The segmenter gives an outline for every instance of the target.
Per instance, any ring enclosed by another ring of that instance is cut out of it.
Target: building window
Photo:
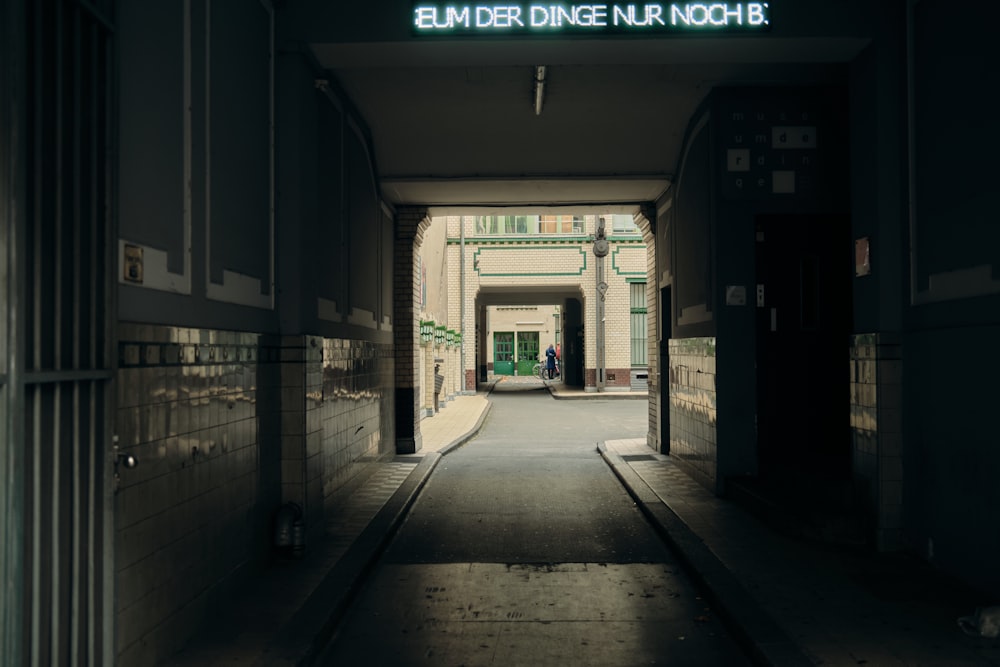
[[[584,221],[582,217],[569,215],[542,215],[539,220],[539,232],[545,234],[582,234],[584,227]]]
[[[514,235],[518,236],[544,234],[573,234],[582,235],[584,227],[583,217],[568,215],[532,215],[528,216],[475,216],[475,228],[477,236],[491,236]]]
[[[537,216],[476,216],[476,234],[480,236],[499,235],[524,235],[537,233]]]
[[[647,319],[646,296],[646,283],[642,282],[629,283],[630,287],[631,349],[631,363],[633,367],[647,365]]]
[[[622,215],[616,214],[611,216],[612,220],[612,234],[639,234],[640,232],[638,227],[631,215]]]

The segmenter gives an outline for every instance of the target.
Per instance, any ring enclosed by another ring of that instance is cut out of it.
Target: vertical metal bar
[[[73,36],[73,111],[72,120],[73,124],[72,139],[73,143],[72,160],[73,209],[72,213],[74,222],[73,227],[72,317],[73,325],[72,358],[70,362],[73,369],[81,369],[79,349],[81,328],[81,280],[82,276],[81,247],[81,228],[84,220],[81,209],[82,184],[83,180],[81,167],[82,153],[82,71],[81,67],[82,49],[82,36],[79,6],[73,12],[72,22]]]
[[[52,323],[53,339],[52,362],[54,370],[62,370],[62,351],[64,295],[62,291],[64,264],[64,232],[66,167],[64,163],[64,145],[65,141],[64,122],[64,79],[65,47],[63,37],[62,2],[53,2],[54,13],[52,30],[55,53],[54,58],[54,80],[53,85],[54,95],[52,120],[54,125],[54,138],[53,153],[55,164],[55,209],[53,213],[53,237],[52,242],[54,246],[53,267],[44,267],[45,272],[51,271],[54,278],[52,289],[53,318]]]
[[[0,572],[4,602],[0,607],[0,654],[13,665],[24,664],[25,615],[23,611],[28,587],[24,585],[25,525],[23,438],[25,422],[21,356],[23,349],[24,238],[26,206],[26,150],[31,144],[31,137],[24,132],[27,119],[26,83],[31,74],[27,67],[29,35],[25,0],[0,0],[0,90],[0,130],[5,150],[0,151],[0,203],[2,207],[0,233],[2,239],[4,282],[3,308],[4,360],[6,380],[0,390],[3,402],[0,411],[3,436],[0,451]]]
[[[89,99],[90,136],[89,177],[89,238],[88,253],[90,269],[87,278],[90,309],[88,316],[88,353],[86,362],[89,368],[97,368],[97,325],[99,302],[101,295],[97,288],[97,275],[99,264],[96,260],[96,254],[100,252],[97,240],[99,200],[98,184],[99,152],[103,148],[99,140],[98,128],[99,122],[97,102],[99,93],[98,44],[101,34],[95,21],[89,25],[90,37],[90,51],[88,60],[91,74],[90,79],[92,88]],[[96,579],[94,561],[100,556],[94,528],[98,521],[100,507],[96,501],[102,492],[96,478],[96,450],[99,446],[93,430],[99,424],[95,414],[94,396],[100,385],[91,385],[88,405],[88,420],[91,425],[84,462],[87,480],[86,514],[88,518],[85,537],[87,554],[85,586],[86,596],[84,617],[88,626],[85,664],[90,665],[100,664],[96,650],[95,624],[99,627],[100,620],[95,605],[99,591]]]
[[[52,117],[54,128],[53,156],[55,163],[55,208],[53,212],[53,232],[54,254],[50,257],[55,266],[45,267],[44,275],[50,272],[54,277],[52,284],[52,329],[53,333],[51,358],[54,371],[63,369],[62,349],[65,300],[63,292],[65,255],[66,194],[65,133],[65,63],[67,47],[64,38],[63,4],[55,1],[52,5],[54,14],[51,28],[55,53],[54,60],[54,106]],[[51,584],[49,606],[50,628],[49,643],[51,664],[64,664],[61,642],[62,634],[62,601],[64,545],[62,537],[63,527],[61,512],[63,489],[63,462],[62,439],[65,425],[61,424],[63,383],[56,383],[52,388],[53,393],[50,418],[52,427],[50,459],[47,463],[51,471],[51,507],[47,527],[51,536],[50,553]]]
[[[49,562],[51,587],[49,599],[50,633],[50,648],[51,664],[64,664],[61,641],[63,603],[62,605],[63,570],[64,554],[63,529],[64,525],[61,514],[63,499],[63,460],[62,441],[66,427],[62,422],[62,411],[64,383],[51,384],[52,398],[51,404],[47,408],[49,413],[46,417],[51,425],[49,460],[44,462],[51,473],[49,480],[51,499],[50,513],[46,527],[50,535],[50,545]]]
[[[917,305],[919,297],[918,274],[918,253],[917,194],[916,189],[917,167],[916,116],[917,93],[916,88],[916,9],[919,0],[908,0],[906,8],[906,39],[905,62],[906,72],[907,164],[907,188],[909,247],[909,280],[910,306]]]
[[[275,139],[276,113],[275,101],[276,97],[276,40],[275,11],[272,2],[268,1],[265,5],[269,15],[269,195],[269,287],[270,305],[273,310],[277,307],[276,294],[276,259],[277,255],[276,244],[276,143]]]
[[[73,40],[73,151],[72,155],[73,213],[73,253],[72,308],[73,332],[71,365],[75,369],[81,369],[80,348],[81,320],[81,290],[83,266],[81,253],[82,227],[85,219],[81,210],[82,202],[82,103],[83,88],[81,61],[83,56],[82,47],[82,33],[80,9],[75,7],[72,18]],[[81,582],[85,562],[82,555],[81,526],[85,518],[81,513],[85,500],[81,493],[85,486],[81,482],[82,476],[80,442],[80,381],[73,383],[72,400],[72,428],[69,435],[72,441],[71,460],[72,491],[70,533],[70,591],[68,664],[76,667],[79,663],[80,649],[84,638],[79,630],[85,621],[81,611]]]
[[[81,612],[80,583],[82,578],[83,564],[81,560],[81,533],[80,529],[83,519],[81,512],[84,499],[79,491],[86,487],[78,482],[82,476],[81,461],[80,382],[73,382],[72,399],[72,429],[70,435],[72,439],[72,454],[73,499],[71,506],[72,517],[71,542],[71,564],[70,571],[71,587],[69,617],[71,623],[69,636],[68,659],[66,663],[76,667],[79,663],[80,647],[83,640],[80,629],[84,622]]]
[[[31,392],[32,422],[33,422],[31,443],[27,443],[31,448],[32,467],[29,488],[32,496],[30,536],[31,542],[30,556],[32,581],[30,603],[31,633],[30,652],[31,664],[37,667],[41,667],[40,657],[41,645],[41,607],[40,601],[41,591],[41,518],[40,514],[41,492],[40,470],[41,464],[40,444],[41,434],[41,385],[36,384],[25,390]]]
[[[205,0],[204,57],[204,138],[204,198],[205,290],[210,286],[212,269],[211,258],[211,121],[211,0]],[[191,109],[192,105],[193,58],[192,51],[192,27],[191,0],[185,0],[184,5],[184,113],[184,167],[186,188],[185,195],[185,244],[188,249],[192,248],[192,219],[193,195],[191,187],[192,156],[193,146]],[[188,276],[189,284],[193,290],[193,263],[189,266],[186,259],[185,272]]]
[[[113,212],[117,210],[114,199],[117,164],[111,156],[117,155],[116,93],[117,69],[113,42],[109,33],[105,33],[102,46],[104,70],[103,75],[103,108],[100,117],[103,122],[101,157],[104,175],[103,212],[101,223],[102,242],[95,245],[103,251],[100,267],[94,270],[100,277],[103,296],[100,323],[102,357],[99,364],[117,372],[116,353],[117,291],[114,277],[117,242],[117,219]],[[91,445],[94,458],[95,483],[93,492],[95,499],[101,498],[100,512],[94,512],[95,531],[100,538],[98,563],[103,565],[99,577],[99,596],[94,592],[100,609],[91,618],[99,619],[100,647],[95,650],[96,657],[90,664],[115,664],[115,630],[114,615],[115,583],[113,490],[111,485],[110,428],[113,419],[111,395],[112,384],[105,382],[91,400],[97,402],[94,415],[98,430]]]
[[[41,348],[40,344],[41,316],[39,292],[41,281],[41,242],[43,223],[41,188],[40,184],[44,176],[42,165],[44,155],[43,144],[42,119],[44,115],[44,90],[45,84],[43,60],[44,54],[44,6],[40,3],[35,6],[33,15],[34,53],[33,89],[35,123],[31,139],[34,161],[30,196],[33,206],[33,218],[31,223],[33,263],[31,281],[31,291],[28,296],[32,301],[32,321],[29,326],[33,345],[28,370],[38,370],[41,365]],[[39,665],[41,617],[40,593],[41,579],[39,566],[41,549],[41,522],[38,509],[41,499],[39,474],[40,462],[39,436],[41,425],[39,386],[35,385],[25,392],[31,391],[32,424],[31,440],[24,445],[30,448],[26,458],[31,461],[30,476],[26,481],[28,485],[30,521],[28,528],[30,544],[28,561],[31,565],[31,583],[28,601],[29,635],[28,659],[32,665]]]
[[[42,328],[41,312],[38,306],[38,290],[41,283],[41,245],[43,221],[42,210],[42,188],[38,185],[42,182],[44,175],[42,164],[44,155],[43,148],[43,134],[40,121],[44,113],[44,61],[43,8],[40,4],[36,6],[34,17],[34,116],[36,120],[32,141],[32,148],[34,155],[34,168],[32,190],[29,194],[33,201],[33,217],[31,221],[33,262],[32,282],[33,316],[31,324],[33,339],[33,355],[27,370],[41,370],[42,361],[39,334]]]
[[[87,453],[87,466],[90,492],[87,501],[87,515],[90,519],[87,529],[87,551],[89,558],[87,565],[87,585],[86,616],[90,630],[88,634],[88,647],[86,658],[86,665],[112,664],[101,659],[97,646],[98,640],[96,632],[100,631],[102,620],[98,605],[101,589],[99,585],[98,567],[96,563],[101,563],[99,548],[101,543],[98,538],[96,527],[100,525],[101,507],[96,500],[102,497],[103,490],[96,476],[101,459],[97,454],[100,444],[93,431],[99,423],[95,402],[97,391],[97,387],[92,387],[89,397],[89,420],[93,426],[88,434]]]
[[[99,93],[99,63],[98,44],[100,37],[100,31],[95,21],[90,24],[91,35],[89,61],[91,69],[91,80],[93,88],[89,99],[91,124],[89,128],[91,134],[89,162],[90,190],[88,219],[92,222],[89,226],[90,242],[88,247],[90,256],[90,270],[88,276],[88,292],[91,296],[89,319],[89,357],[87,361],[89,368],[98,368],[97,341],[97,323],[101,293],[98,289],[97,275],[100,264],[96,259],[100,249],[98,242],[98,217],[100,194],[98,190],[98,173],[100,166],[100,157],[104,148],[99,139],[98,97]]]

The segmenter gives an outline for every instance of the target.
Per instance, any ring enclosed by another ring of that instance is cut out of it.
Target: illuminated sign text
[[[589,32],[638,31],[756,31],[769,29],[769,4],[765,2],[679,2],[675,3],[618,4],[467,4],[444,5],[421,4],[414,7],[414,23],[416,31],[423,34],[528,33],[560,31]]]

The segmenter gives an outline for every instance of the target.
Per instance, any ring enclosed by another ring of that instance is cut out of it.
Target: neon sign
[[[765,2],[676,2],[672,3],[614,4],[575,3],[571,4],[514,3],[506,4],[419,4],[414,7],[414,26],[417,34],[542,34],[556,32],[586,33],[591,32],[703,32],[764,31],[770,27],[769,3]]]

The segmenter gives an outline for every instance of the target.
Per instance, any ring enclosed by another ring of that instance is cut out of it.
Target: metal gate
[[[3,375],[3,477],[2,572],[5,582],[0,603],[0,652],[16,665],[110,665],[114,663],[112,529],[111,513],[110,390],[113,364],[111,220],[112,32],[110,0],[71,2],[63,0],[0,0],[4,102],[2,140],[7,143],[3,176],[4,252],[0,269],[4,274]]]

